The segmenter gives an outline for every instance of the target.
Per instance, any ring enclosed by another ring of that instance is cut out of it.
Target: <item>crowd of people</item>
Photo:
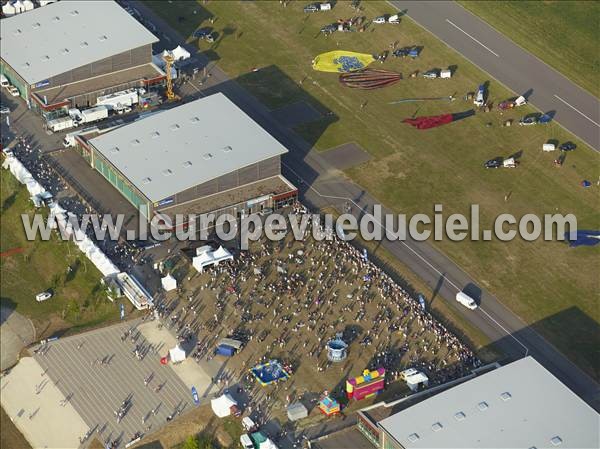
[[[296,242],[291,235],[278,242],[263,240],[257,242],[247,251],[237,252],[234,261],[211,268],[201,274],[195,273],[182,256],[179,270],[184,282],[179,294],[170,296],[158,305],[159,315],[177,334],[181,341],[192,338],[195,343],[191,354],[199,363],[212,358],[219,339],[225,336],[245,341],[245,348],[228,363],[228,382],[217,384],[224,388],[236,381],[248,396],[247,408],[257,420],[267,420],[277,406],[281,408],[304,394],[317,394],[325,388],[342,397],[345,377],[360,374],[363,369],[386,368],[388,383],[397,380],[403,368],[414,367],[426,372],[432,386],[463,375],[480,363],[470,349],[433,316],[389,275],[368,259],[364,252],[335,236],[331,230],[320,227],[320,241],[308,235],[310,227],[304,240]],[[248,371],[253,365],[277,358],[295,372],[290,381],[264,387],[260,387]],[[349,359],[338,364],[328,361],[325,344],[338,334],[349,344]],[[294,210],[298,214],[309,213],[299,203]]]
[[[403,369],[413,367],[425,371],[433,385],[461,376],[479,363],[472,351],[438,321],[413,297],[356,247],[336,237],[334,232],[319,225],[319,238],[310,237],[310,225],[303,241],[295,241],[290,235],[278,242],[263,240],[257,242],[247,251],[236,252],[234,261],[214,267],[201,274],[193,273],[189,263],[178,295],[168,296],[157,302],[151,314],[172,330],[182,345],[191,347],[191,356],[199,363],[213,359],[218,339],[226,336],[243,341],[246,346],[212,382],[222,391],[234,385],[245,399],[243,406],[258,422],[266,422],[278,406],[281,410],[293,400],[308,395],[313,398],[326,389],[343,398],[344,377],[359,374],[364,369],[386,368],[388,383],[396,380]],[[13,151],[25,166],[44,187],[55,195],[66,190],[66,186],[33,143],[20,136]],[[248,372],[252,365],[276,358],[295,373],[290,381],[262,388]],[[136,249],[122,242],[100,242],[100,246],[116,265],[125,269],[135,264]],[[349,346],[349,358],[337,365],[326,357],[326,343],[339,334]],[[93,211],[78,195],[63,195],[60,201],[64,208],[78,215]],[[292,208],[296,214],[308,214],[307,210],[299,202]],[[133,351],[138,358],[144,358],[147,350],[136,346]]]

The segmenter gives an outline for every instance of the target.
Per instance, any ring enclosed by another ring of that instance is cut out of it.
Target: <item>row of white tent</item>
[[[59,226],[62,235],[72,239],[78,247],[99,270],[104,276],[117,275],[120,271],[112,262],[93,242],[81,229],[74,229],[70,220],[76,218],[72,213],[68,212],[60,206],[58,202],[54,201],[50,206],[50,214],[48,218],[50,223],[55,219],[53,227]],[[7,153],[7,156],[3,164],[3,168],[8,169],[20,183],[25,185],[28,191],[32,197],[41,196],[48,193],[44,187],[39,183],[17,158],[11,153]]]
[[[203,272],[205,267],[218,264],[225,261],[229,261],[233,260],[233,255],[225,248],[221,246],[214,252],[210,246],[203,246],[196,249],[196,256],[192,260],[193,267],[199,272]]]
[[[23,13],[34,9],[35,5],[31,0],[11,0],[2,6],[2,11],[5,16],[11,16],[17,14]],[[56,0],[38,0],[39,6],[44,6],[55,1]]]
[[[178,46],[171,50],[165,50],[161,53],[155,54],[152,57],[152,62],[163,71],[166,70],[166,64],[163,57],[167,55],[171,55],[175,61],[182,61],[187,59],[191,57],[191,55],[184,47]],[[171,67],[171,75],[172,79],[177,79],[177,70],[175,67]]]

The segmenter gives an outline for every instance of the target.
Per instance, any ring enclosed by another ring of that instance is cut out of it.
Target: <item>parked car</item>
[[[565,142],[559,146],[559,149],[562,151],[572,151],[576,149],[576,145],[572,142]]]
[[[477,92],[473,101],[474,104],[479,107],[483,106],[485,102],[485,86],[481,84],[478,88]]]
[[[380,16],[373,19],[373,23],[376,24],[385,24],[387,21],[385,16]]]
[[[6,106],[0,106],[0,115],[5,114],[9,114],[10,112],[10,108]]]
[[[330,34],[335,32],[338,28],[337,24],[330,24],[321,28],[320,32],[326,34]]]
[[[206,36],[205,40],[210,43],[212,43],[216,41],[218,35],[215,31],[212,32]]]
[[[436,79],[438,76],[438,71],[434,69],[432,70],[430,70],[424,73],[423,72],[423,77],[427,79]]]
[[[36,301],[38,302],[42,302],[51,298],[52,297],[52,293],[48,291],[40,293],[39,292],[36,296]]]
[[[193,33],[193,37],[202,40],[207,38],[212,32],[212,28],[208,27],[204,27],[197,30]]]
[[[499,157],[492,159],[485,162],[484,165],[485,169],[497,168],[501,167],[503,162],[503,158],[502,157]]]
[[[526,116],[522,118],[521,118],[519,122],[519,125],[522,126],[527,126],[534,125],[538,123],[538,118],[535,116]]]
[[[315,4],[310,4],[304,7],[304,12],[307,13],[316,12],[320,11],[320,7],[319,4],[313,3]]]
[[[11,85],[7,87],[7,89],[10,94],[10,95],[15,97],[20,96],[20,93],[18,89],[14,86]]]

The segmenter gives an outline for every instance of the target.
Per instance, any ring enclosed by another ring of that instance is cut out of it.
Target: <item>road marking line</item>
[[[529,352],[529,348],[526,346],[510,332],[495,319],[481,307],[477,308],[484,314],[493,322],[511,337],[521,346],[525,349],[525,353],[524,357],[528,356]]]
[[[477,39],[468,33],[448,19],[446,19],[446,23],[447,22],[466,35],[474,41],[496,56],[496,57],[500,57],[497,53],[492,50]]]
[[[583,113],[560,97],[558,95],[554,94],[554,98],[555,97],[562,102],[574,110],[588,120],[594,124],[598,127],[600,127],[600,124],[596,122],[592,119]]]

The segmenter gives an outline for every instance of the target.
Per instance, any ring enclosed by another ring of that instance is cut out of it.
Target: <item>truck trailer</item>
[[[140,89],[138,95],[138,89],[133,88],[127,90],[116,92],[108,95],[102,96],[97,98],[96,106],[107,106],[111,110],[122,108],[129,106],[130,107],[138,103],[139,99],[139,94],[145,94],[145,89]]]
[[[108,112],[109,110],[107,106],[103,105],[97,106],[92,108],[81,111],[81,115],[84,123],[90,123],[102,120],[108,117]]]
[[[48,121],[46,125],[49,130],[53,132],[57,132],[77,126],[76,122],[74,121],[72,117],[68,116],[69,117],[62,117]]]

